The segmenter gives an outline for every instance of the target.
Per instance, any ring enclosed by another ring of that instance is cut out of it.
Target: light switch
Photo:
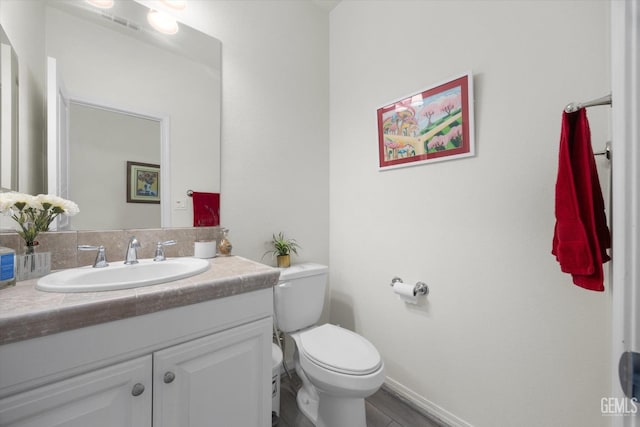
[[[177,199],[175,202],[174,210],[186,210],[186,200],[184,199]]]

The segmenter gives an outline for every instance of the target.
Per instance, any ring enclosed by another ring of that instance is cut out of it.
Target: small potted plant
[[[277,234],[273,234],[273,237],[270,243],[273,248],[272,250],[266,252],[263,257],[268,254],[272,254],[277,260],[277,267],[286,268],[290,266],[290,256],[292,252],[297,255],[297,251],[300,247],[295,239],[290,239],[285,237],[283,231]]]

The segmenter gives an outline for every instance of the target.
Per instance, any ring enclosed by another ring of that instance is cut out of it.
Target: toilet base
[[[325,392],[312,385],[307,376],[300,367],[299,363],[296,363],[296,371],[301,380],[302,384],[296,395],[296,401],[299,409],[312,423],[315,427],[366,427],[365,403],[365,399],[361,397],[355,397],[336,396]]]
[[[366,421],[365,400],[362,398],[354,398],[336,397],[319,391],[320,399],[312,398],[304,387],[297,392],[296,401],[299,409],[312,423],[315,427],[366,427]]]
[[[316,423],[316,427],[366,427],[366,419],[365,402],[364,398],[356,398],[338,397],[324,393],[319,390],[320,400],[319,398],[318,417]]]
[[[296,396],[296,400],[298,408],[303,414],[305,416],[311,421],[314,426],[317,425],[318,403],[318,399],[310,396],[306,388],[302,387],[298,392]]]

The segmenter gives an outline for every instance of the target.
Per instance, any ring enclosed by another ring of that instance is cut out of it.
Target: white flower
[[[0,193],[0,212],[4,213],[9,212],[11,207],[13,207],[16,193],[14,192],[7,192],[5,193]]]
[[[25,209],[30,208],[41,210],[44,208],[35,196],[30,195],[17,192],[8,192],[6,193],[0,193],[0,212],[18,212]]]
[[[71,216],[79,213],[79,208],[75,203],[53,195],[47,195],[41,194],[37,196],[15,192],[9,192],[7,193],[0,193],[0,212],[9,215],[17,222],[20,227],[17,231],[24,239],[28,246],[33,246],[35,239],[40,232],[48,231],[50,225],[59,214],[63,214]]]
[[[65,203],[63,204],[63,208],[65,212],[65,215],[72,216],[73,216],[80,212],[79,208],[77,204],[69,200],[65,200]]]
[[[43,207],[47,206],[55,211],[57,208],[63,211],[64,214],[70,216],[76,215],[79,211],[77,204],[73,202],[54,195],[40,194],[36,198]]]
[[[23,196],[21,200],[20,201],[26,203],[25,208],[31,208],[37,210],[43,210],[43,207],[39,200],[38,200],[36,196],[25,194],[21,195]]]

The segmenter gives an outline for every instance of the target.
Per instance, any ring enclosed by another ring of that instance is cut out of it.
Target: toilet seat
[[[381,357],[375,347],[363,337],[349,330],[330,324],[325,324],[299,333],[299,351],[311,362],[327,370],[343,374],[358,376],[368,375],[379,370],[382,365]]]

